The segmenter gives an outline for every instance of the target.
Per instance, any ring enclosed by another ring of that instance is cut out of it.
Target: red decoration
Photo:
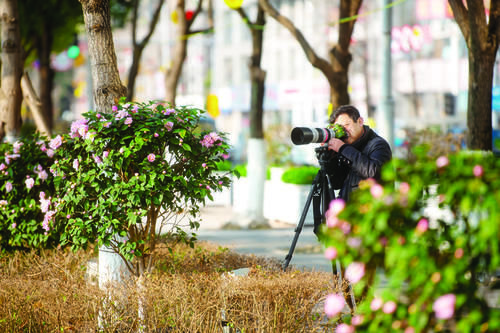
[[[191,10],[187,10],[185,13],[186,20],[189,21],[193,18],[194,12]]]

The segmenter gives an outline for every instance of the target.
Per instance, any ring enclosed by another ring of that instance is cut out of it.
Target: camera
[[[328,142],[332,138],[337,138],[342,140],[347,138],[347,133],[341,125],[335,124],[328,128],[297,127],[293,128],[291,132],[291,138],[292,142],[296,145],[302,145],[312,143],[324,143]]]

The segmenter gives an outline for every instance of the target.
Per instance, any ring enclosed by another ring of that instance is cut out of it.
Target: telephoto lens
[[[312,143],[324,143],[328,142],[331,138],[335,138],[344,139],[347,135],[346,130],[341,126],[336,124],[329,128],[323,128],[301,127],[297,127],[293,128],[291,134],[291,138],[292,142],[296,145],[302,145]]]

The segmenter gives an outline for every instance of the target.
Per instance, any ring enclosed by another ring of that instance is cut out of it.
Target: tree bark
[[[36,47],[40,62],[40,67],[39,71],[40,75],[39,86],[41,106],[41,110],[49,128],[52,129],[54,125],[52,92],[54,83],[53,84],[55,73],[51,66],[51,57],[53,41],[52,30],[50,27],[48,22],[44,22],[40,36],[37,38]]]
[[[96,111],[103,113],[110,113],[112,106],[116,104],[121,97],[125,97],[127,93],[127,88],[121,82],[119,75],[110,22],[110,7],[109,0],[79,0],[82,5],[86,32],[88,36],[88,46],[91,66],[94,98]]]
[[[348,89],[348,70],[352,57],[349,51],[350,42],[355,22],[355,19],[345,21],[340,23],[339,28],[338,42],[330,48],[329,57],[329,61],[317,55],[305,38],[300,30],[296,28],[292,21],[282,15],[270,4],[268,0],[259,0],[259,3],[268,15],[272,17],[279,23],[289,30],[292,35],[296,39],[303,50],[308,60],[313,66],[321,71],[329,83],[330,89],[330,100],[334,109],[341,105],[349,104],[350,100]],[[348,18],[357,14],[363,0],[341,0],[340,5],[340,19]]]
[[[178,21],[177,23],[178,27],[178,39],[176,42],[172,58],[172,63],[169,69],[167,70],[165,79],[166,89],[166,101],[171,103],[174,107],[177,93],[177,88],[180,77],[181,77],[183,65],[186,58],[188,41],[189,36],[196,33],[205,33],[213,30],[213,17],[211,0],[209,0],[208,20],[209,24],[208,28],[197,31],[191,30],[191,27],[197,16],[201,12],[202,8],[203,0],[199,0],[196,8],[191,19],[187,21],[186,17],[185,2],[184,0],[177,0],[175,9],[177,13]]]
[[[51,135],[51,129],[48,125],[48,123],[42,110],[42,104],[40,100],[36,95],[35,91],[33,87],[30,79],[27,73],[24,73],[21,80],[21,86],[25,101],[31,112],[36,126],[40,133],[48,137],[52,136]]]
[[[21,117],[20,113],[22,98],[20,83],[22,72],[22,65],[21,43],[17,4],[17,0],[1,0],[0,5],[1,29],[1,59],[0,120],[0,138],[6,137],[8,141],[12,140],[19,135],[21,126]]]
[[[500,1],[491,1],[489,18],[487,19],[483,1],[467,0],[465,6],[462,0],[448,0],[456,21],[464,37],[469,53],[469,73],[467,119],[468,132],[467,137],[467,145],[469,149],[492,150],[492,91],[494,64],[500,41]]]
[[[134,3],[132,25],[132,33],[133,55],[132,64],[129,71],[127,85],[127,100],[130,101],[133,99],[135,90],[135,84],[136,78],[138,74],[140,61],[144,50],[150,39],[156,27],[159,20],[161,9],[166,0],[158,0],[157,6],[155,10],[151,22],[150,20],[149,30],[148,32],[141,42],[137,42],[137,26],[138,10],[139,0],[135,0]]]

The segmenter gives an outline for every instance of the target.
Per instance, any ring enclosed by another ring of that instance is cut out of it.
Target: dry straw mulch
[[[73,253],[61,250],[26,253],[3,254],[0,258],[0,332],[134,332],[139,331],[150,332],[316,332],[332,330],[332,326],[325,322],[320,304],[326,294],[335,290],[335,283],[331,273],[319,272],[306,272],[290,269],[285,272],[281,271],[277,262],[264,258],[240,255],[212,244],[200,243],[194,249],[181,245],[172,246],[173,252],[167,251],[166,246],[159,246],[155,271],[139,280],[134,279],[108,290],[100,290],[87,271],[88,263],[96,254],[92,251]],[[244,276],[235,276],[230,271],[244,267],[249,268]]]

